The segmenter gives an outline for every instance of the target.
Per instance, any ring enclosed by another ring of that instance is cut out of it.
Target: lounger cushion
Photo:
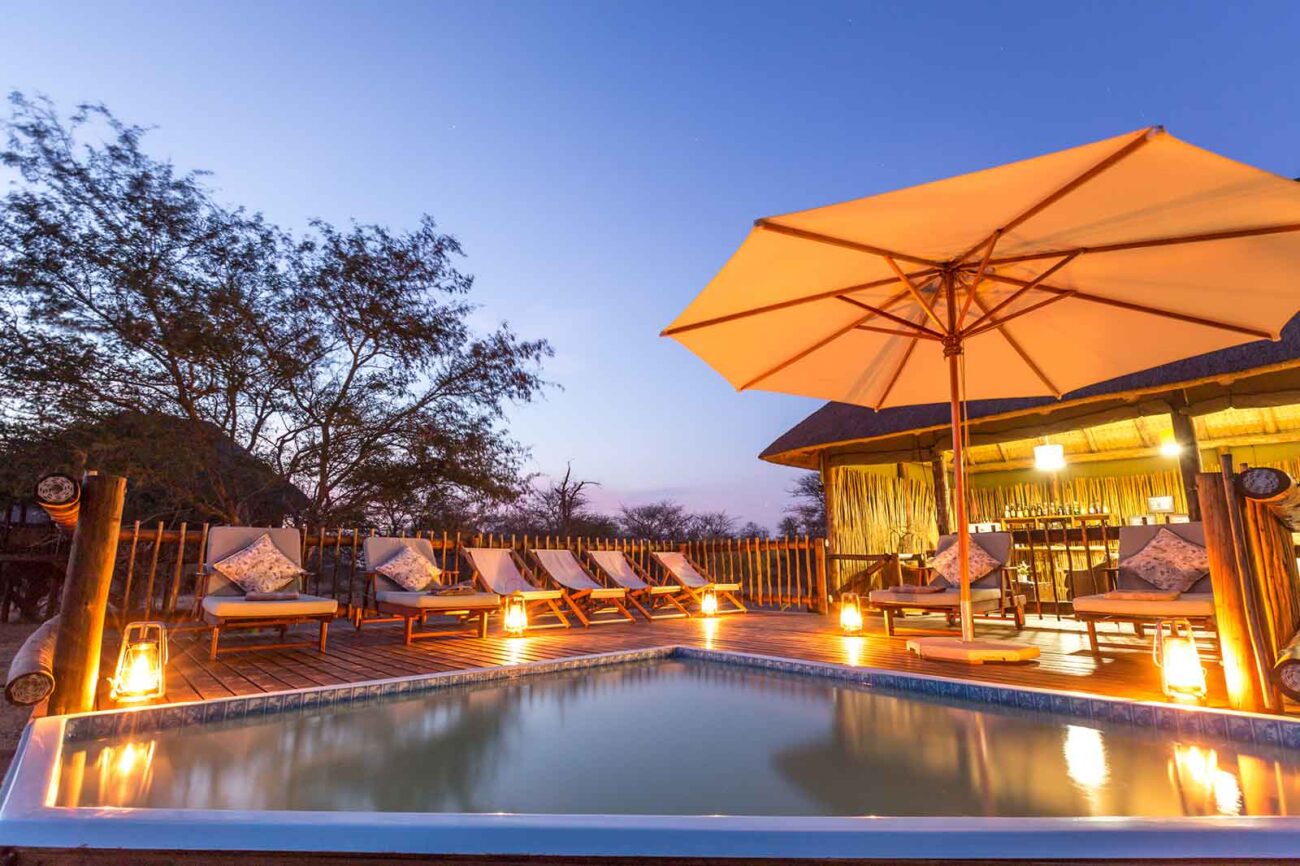
[[[937,575],[950,586],[958,586],[960,582],[960,572],[958,544],[954,542],[937,555],[930,564]],[[969,579],[974,582],[987,575],[1002,564],[972,539],[969,548]]]
[[[434,595],[424,592],[381,591],[376,594],[377,601],[383,603],[426,610],[453,610],[494,608],[500,605],[500,597],[492,593],[463,593],[447,595]]]
[[[868,597],[872,604],[886,604],[898,606],[945,608],[958,608],[960,603],[960,593],[956,590],[947,590],[937,593],[914,593],[893,589],[872,591]],[[1002,596],[1000,590],[992,588],[971,588],[971,601],[976,602],[996,600]]]
[[[1209,572],[1208,555],[1204,547],[1186,539],[1163,527],[1137,553],[1121,560],[1119,566],[1121,572],[1126,572],[1161,590],[1184,593]]]
[[[441,570],[425,556],[409,547],[405,547],[374,569],[407,591],[418,593],[441,578]]]
[[[214,563],[212,567],[218,573],[238,586],[245,592],[273,592],[283,589],[303,574],[303,570],[276,547],[269,534],[263,533],[255,541],[238,551]]]
[[[1154,617],[1162,616],[1175,617],[1186,616],[1201,617],[1214,615],[1213,594],[1185,593],[1175,599],[1162,601],[1146,601],[1117,598],[1109,598],[1105,595],[1093,595],[1076,597],[1073,602],[1075,612],[1102,615]]]
[[[206,596],[203,600],[202,605],[204,610],[214,616],[224,618],[270,618],[325,615],[334,613],[337,609],[338,604],[336,600],[301,594],[297,599],[280,601],[251,601],[239,596]]]

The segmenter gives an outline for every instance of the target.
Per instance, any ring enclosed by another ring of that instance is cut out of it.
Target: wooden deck
[[[1138,639],[1129,627],[1099,626],[1103,646],[1100,659],[1090,653],[1080,624],[1032,615],[1020,638],[1041,647],[1041,659],[1024,665],[969,665],[921,660],[906,651],[906,637],[941,630],[942,620],[936,617],[904,619],[899,637],[884,637],[879,617],[869,617],[866,635],[849,639],[838,632],[834,618],[804,613],[754,613],[704,620],[696,618],[582,628],[537,630],[520,639],[500,636],[496,623],[488,639],[458,633],[403,646],[400,624],[373,624],[358,632],[342,619],[331,628],[328,654],[322,655],[305,648],[232,653],[210,662],[205,633],[179,634],[173,643],[168,675],[168,701],[183,702],[563,657],[623,649],[680,644],[1039,687],[1163,701],[1148,642]],[[1209,659],[1210,704],[1221,706],[1226,702],[1221,669]],[[996,622],[979,622],[980,634],[1010,637],[1014,629]],[[232,637],[229,644],[269,641],[273,636]]]

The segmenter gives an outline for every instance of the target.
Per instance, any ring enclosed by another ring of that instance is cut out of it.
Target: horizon
[[[282,4],[267,8],[245,2],[216,7],[104,6],[89,4],[8,9],[9,50],[0,60],[0,86],[51,97],[65,115],[79,102],[103,102],[123,121],[154,127],[145,148],[186,168],[208,169],[219,197],[299,232],[312,217],[410,228],[425,211],[466,248],[463,269],[476,277],[477,324],[508,321],[523,338],[549,338],[557,351],[542,373],[562,388],[510,413],[509,433],[532,449],[531,470],[553,477],[571,460],[576,477],[597,481],[591,504],[601,511],[671,497],[696,510],[720,510],[774,529],[799,471],[763,463],[756,455],[823,401],[734,389],[682,347],[657,335],[726,262],[755,218],[852,199],[1034,156],[1156,124],[1199,146],[1288,177],[1300,175],[1300,123],[1287,82],[1300,70],[1289,44],[1300,10],[1282,2],[1228,10],[1209,3],[1052,7],[1015,3],[976,7],[945,3],[901,7],[824,4],[795,11],[771,2],[749,5],[744,14],[688,4],[386,4],[359,15],[349,4]],[[1014,42],[1001,24],[1017,17]],[[952,54],[925,46],[967,46]]]

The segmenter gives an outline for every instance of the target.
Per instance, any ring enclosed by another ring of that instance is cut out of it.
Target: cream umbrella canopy
[[[693,302],[663,331],[697,354],[737,388],[783,392],[880,408],[943,401],[952,403],[954,482],[964,641],[972,639],[961,400],[1061,394],[1082,386],[1234,344],[1278,336],[1279,329],[1300,307],[1300,184],[1194,146],[1154,127],[1043,156],[906,189],[756,221],[742,245]]]

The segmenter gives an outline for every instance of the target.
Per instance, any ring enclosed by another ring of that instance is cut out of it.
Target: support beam
[[[936,518],[938,532],[939,536],[951,534],[952,530],[948,506],[948,484],[947,473],[942,452],[937,451],[931,455],[930,464],[934,487]]]
[[[55,686],[49,702],[50,715],[92,711],[94,707],[108,595],[116,557],[126,484],[126,478],[88,473],[82,481],[79,515],[70,550],[60,613],[61,622],[54,650],[53,671]]]
[[[1200,471],[1199,447],[1197,443],[1192,417],[1176,409],[1169,414],[1173,429],[1174,439],[1180,447],[1178,461],[1180,474],[1186,498],[1190,520],[1197,521],[1201,519],[1199,501],[1196,494],[1197,476]]]

